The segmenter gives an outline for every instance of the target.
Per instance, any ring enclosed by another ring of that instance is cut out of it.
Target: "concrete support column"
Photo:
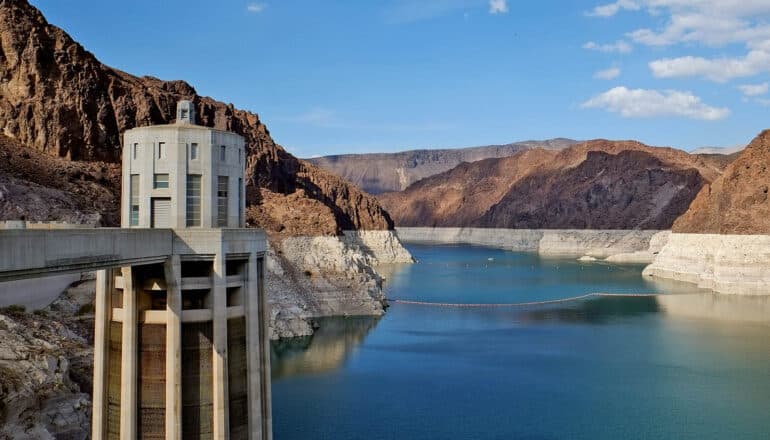
[[[227,300],[226,255],[222,249],[215,256],[212,275],[213,313],[213,361],[212,365],[213,383],[213,406],[214,440],[225,440],[229,438],[229,415],[228,384],[227,347]]]
[[[93,389],[92,424],[92,438],[106,438],[108,416],[107,409],[107,391],[109,380],[109,348],[110,334],[109,336],[112,304],[112,295],[114,288],[114,274],[112,269],[96,271],[95,317],[94,350]]]
[[[263,256],[258,256],[258,290],[260,342],[260,370],[262,386],[261,398],[262,402],[262,428],[265,440],[272,440],[272,424],[271,367],[270,362],[271,354],[269,330],[270,310],[267,300],[264,285],[265,280],[264,275],[265,265]]]
[[[247,276],[244,292],[244,301],[246,317],[248,355],[247,359],[248,379],[248,403],[250,440],[272,440],[270,396],[269,357],[269,336],[267,330],[268,316],[265,309],[261,286],[264,281],[261,272],[257,253],[252,252],[248,261]]]
[[[167,295],[166,354],[166,402],[165,423],[167,440],[181,440],[182,412],[181,367],[181,333],[182,311],[181,274],[181,264],[179,255],[173,255],[165,262],[164,267]]]
[[[126,267],[122,269],[123,287],[122,359],[121,372],[121,405],[120,424],[121,440],[133,440],[137,438],[137,372],[138,350],[138,324],[137,291],[136,281],[131,267]]]

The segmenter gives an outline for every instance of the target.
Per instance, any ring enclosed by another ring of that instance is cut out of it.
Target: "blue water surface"
[[[409,246],[418,264],[383,269],[388,297],[434,302],[461,303],[509,303],[559,299],[594,292],[688,294],[672,307],[653,297],[600,297],[556,305],[504,308],[454,308],[393,304],[383,318],[335,318],[320,321],[320,330],[312,337],[274,344],[273,371],[273,427],[276,440],[309,439],[770,439],[770,324],[756,319],[756,302],[744,307],[736,297],[724,300],[682,284],[653,284],[641,277],[642,266],[622,266],[540,258],[535,255],[468,246]],[[741,319],[741,310],[748,310],[751,316]]]

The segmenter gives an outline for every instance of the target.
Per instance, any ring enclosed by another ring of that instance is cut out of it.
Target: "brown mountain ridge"
[[[561,151],[537,149],[520,152],[509,157],[462,164],[450,171],[421,180],[401,192],[383,194],[378,197],[399,226],[478,227],[550,229],[561,228],[588,229],[668,229],[687,208],[703,186],[717,179],[733,157],[712,155],[692,155],[676,149],[650,147],[634,141],[596,140],[578,144]]]
[[[704,186],[691,205],[688,211],[673,224],[673,232],[690,233],[751,234],[770,234],[770,199],[768,194],[770,186],[770,130],[765,130],[751,142],[712,184]]]
[[[91,162],[119,163],[122,132],[133,127],[174,122],[176,101],[183,99],[192,100],[196,106],[199,125],[237,132],[246,139],[248,154],[246,175],[249,222],[279,232],[332,235],[347,229],[392,229],[392,221],[376,200],[340,178],[296,158],[274,142],[258,115],[198,94],[193,87],[182,81],[164,81],[149,77],[137,77],[104,65],[62,30],[49,24],[40,12],[25,0],[0,0],[0,132],[20,145],[43,152],[51,157],[68,159],[87,168]],[[31,177],[30,182],[45,186],[55,180],[52,169]],[[101,225],[115,226],[116,219],[107,212],[100,211]],[[52,220],[38,210],[19,214],[37,220]],[[117,194],[116,184],[104,184],[104,188]],[[9,167],[20,171],[22,164],[15,161]],[[1,214],[13,211],[0,209]]]

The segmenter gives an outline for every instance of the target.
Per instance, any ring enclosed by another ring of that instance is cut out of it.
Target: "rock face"
[[[372,265],[414,262],[411,256],[402,246],[392,231],[348,231],[343,238],[319,236],[298,236],[282,237],[273,235],[267,258],[266,289],[272,312],[270,326],[272,339],[312,335],[316,318],[332,316],[378,316],[383,314],[386,302],[382,287],[382,278]]]
[[[47,23],[42,14],[25,0],[0,0],[0,133],[27,147],[41,151],[48,155],[78,161],[119,163],[122,132],[133,127],[174,122],[176,101],[187,98],[195,103],[200,125],[236,132],[245,137],[248,151],[247,168],[247,200],[252,209],[251,223],[277,230],[296,229],[282,211],[287,203],[286,196],[295,195],[295,199],[310,199],[332,214],[316,224],[316,230],[303,230],[307,234],[341,234],[344,229],[392,229],[392,221],[376,200],[336,176],[295,158],[274,142],[257,115],[197,94],[194,88],[182,81],[164,81],[149,77],[136,77],[104,65],[62,30]],[[116,218],[106,211],[101,211],[104,225],[114,226]],[[306,212],[304,217],[313,217],[315,212]]]
[[[46,309],[33,314],[7,309],[0,312],[0,421],[0,439],[52,439],[56,438],[77,439],[86,439],[90,437],[93,320],[86,316],[82,316],[82,290],[93,292],[93,282],[89,287],[76,287],[73,292],[68,292]],[[87,295],[86,304],[92,300],[92,295]]]
[[[379,198],[399,226],[475,227],[542,229],[668,229],[687,208],[702,186],[717,178],[728,160],[723,157],[695,156],[676,149],[648,147],[637,142],[596,140],[576,145],[559,152],[539,149],[523,151],[509,157],[462,164],[447,172],[419,181],[402,192],[382,194]]]
[[[770,265],[770,236],[764,235],[691,234],[672,233],[668,242],[655,259],[643,272],[645,276],[681,281],[696,284],[700,287],[726,294],[757,295],[768,295],[770,291],[770,273],[767,269]]]
[[[687,212],[676,221],[673,228],[674,232],[687,233],[744,234],[770,234],[770,201],[768,192],[770,187],[770,130],[763,132],[753,140],[747,148],[741,152],[735,161],[726,168],[722,176],[702,189]]]
[[[115,195],[120,192],[120,167],[116,164],[100,162],[73,162],[65,159],[50,156],[38,150],[26,148],[14,140],[0,135],[0,219],[21,219],[39,221],[62,221],[75,224],[104,225],[119,225],[119,198]]]
[[[418,180],[447,171],[464,162],[473,162],[489,158],[498,158],[510,156],[520,151],[536,148],[559,150],[577,142],[572,140],[559,138],[545,141],[528,141],[503,145],[452,149],[438,149],[416,150],[393,153],[359,154],[338,155],[307,159],[308,162],[342,177],[360,187],[365,191],[372,194],[378,194],[386,192],[401,191]]]

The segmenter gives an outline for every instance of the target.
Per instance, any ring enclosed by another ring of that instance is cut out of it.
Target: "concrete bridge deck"
[[[188,229],[182,230],[154,229],[98,228],[94,229],[62,229],[40,230],[34,229],[0,230],[0,282],[58,274],[91,271],[101,269],[157,263],[161,263],[172,255],[201,256],[200,250],[210,248],[208,244],[222,242],[227,244],[226,254],[248,253],[253,247],[247,244],[256,245],[260,248],[258,252],[265,252],[265,232],[253,229]]]

